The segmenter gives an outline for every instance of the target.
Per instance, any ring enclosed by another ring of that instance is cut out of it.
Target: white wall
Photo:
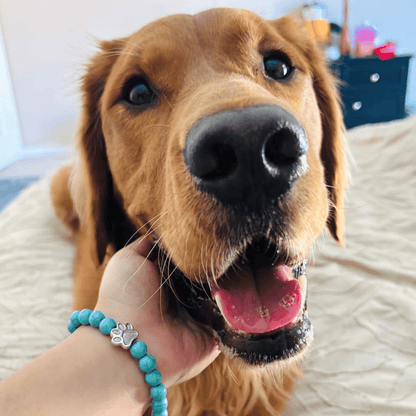
[[[228,6],[250,9],[267,18],[279,17],[305,1],[238,0],[189,0],[178,2],[171,0],[73,0],[69,1],[53,0],[0,0],[0,17],[18,110],[24,146],[60,146],[70,144],[76,127],[78,112],[77,81],[82,73],[83,63],[93,52],[94,38],[107,39],[126,35],[136,30],[146,23],[164,15],[176,13],[194,13],[211,7]],[[397,40],[401,51],[412,52],[416,51],[416,1],[412,0],[382,0],[378,1],[350,0],[351,26],[357,25],[366,17],[379,27],[383,38]],[[331,21],[341,22],[341,0],[326,0]],[[416,74],[413,70],[408,101],[416,102]]]

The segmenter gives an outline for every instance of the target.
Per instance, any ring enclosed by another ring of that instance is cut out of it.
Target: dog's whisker
[[[277,376],[276,371],[277,370],[270,368],[272,367],[266,367],[268,373],[271,379],[273,380],[276,387],[277,388],[278,388],[280,383],[279,384],[279,379],[281,379],[280,370],[280,366],[279,369],[279,376]]]
[[[310,255],[311,263],[314,264],[315,264],[315,254],[314,250],[316,247],[319,253],[321,251],[319,245],[318,239],[314,239],[314,236],[313,231],[311,225],[310,228],[312,241],[314,241],[314,242],[310,251]]]
[[[214,262],[213,252],[212,251],[210,256],[211,262],[211,279],[208,275],[206,280],[211,291],[212,294],[212,290],[210,282],[214,279],[216,275],[215,271],[215,267]],[[206,291],[204,286],[204,291],[207,297],[211,297],[210,296]]]
[[[188,247],[189,239],[191,233],[191,229],[188,229],[187,235],[185,240],[184,253],[184,263],[187,264],[188,251]]]
[[[220,375],[219,370],[215,365],[211,365],[211,367],[216,378],[218,382],[218,383],[222,383],[223,382],[223,378],[221,374]]]
[[[137,248],[144,239],[157,230],[161,227],[161,223],[156,227],[154,227],[150,226],[148,230],[146,232],[139,241],[135,243],[132,248],[126,255],[124,259],[125,259],[131,255]],[[139,230],[155,218],[157,218],[154,222],[155,225],[167,212],[163,213],[162,213],[155,216],[141,227],[140,228]],[[134,236],[130,237],[129,242],[137,234],[137,230],[133,235]]]
[[[258,382],[264,386],[268,385],[267,384],[264,379],[264,377],[263,373],[264,369],[259,370],[261,371],[256,370],[258,371],[254,370],[252,373],[253,375],[258,381]],[[269,370],[268,367],[266,371]]]
[[[126,247],[135,236],[135,235],[139,233],[141,229],[153,221],[158,222],[163,216],[167,214],[167,212],[163,212],[165,213],[160,213],[156,215],[145,223],[137,230],[133,234],[125,244],[124,247]]]
[[[137,273],[139,273],[139,272],[148,259],[150,255],[157,245],[157,242],[162,238],[163,234],[162,235],[157,241],[156,241],[151,249],[147,255],[143,262],[135,272],[129,278],[124,284],[123,287],[123,293],[125,293],[125,290],[126,286]],[[143,238],[145,238],[144,236]],[[140,244],[139,242],[138,244]]]
[[[181,300],[174,289],[170,283],[169,286],[171,288],[172,292],[176,298],[179,302],[180,303],[185,306],[189,306]],[[178,270],[180,262],[178,265],[176,265],[169,275],[165,280],[166,281],[170,281],[171,276],[173,275],[177,268]]]
[[[169,256],[162,256],[163,262],[164,263],[160,264],[160,259],[159,262],[159,268],[161,276],[164,276],[165,274],[165,270],[169,269],[168,268]]]
[[[128,56],[140,58],[140,54],[137,53],[133,51],[129,51],[124,49],[125,48],[118,48],[120,49],[115,49],[110,51],[106,51],[105,54],[106,56],[113,57],[121,57]]]
[[[212,277],[216,275],[214,260],[213,254],[214,252],[214,242],[212,242],[211,247],[210,256],[210,261],[211,275]]]
[[[136,309],[137,312],[139,310],[143,307],[159,292],[161,292],[162,289],[164,284],[166,283],[166,280],[162,281],[158,288],[145,302]],[[162,317],[163,320],[163,315],[161,315]]]
[[[142,51],[143,49],[144,48],[136,43],[131,42],[125,39],[118,39],[118,42],[121,42],[127,45],[133,46],[136,50],[137,51]]]
[[[209,282],[210,278],[208,271],[208,265],[205,265],[203,261],[202,260],[202,251],[200,252],[201,258],[201,262],[203,265],[203,269],[206,282]],[[208,293],[206,291],[203,285],[202,278],[202,276],[199,276],[199,281],[200,285],[204,288],[204,291],[208,298],[210,297]],[[210,257],[212,262],[212,258],[209,255],[208,251],[206,250],[206,254],[205,256],[208,262],[208,257],[209,259]],[[214,276],[214,273],[212,273],[212,276]],[[212,263],[211,262],[211,267],[212,267]],[[206,246],[205,245],[205,250],[206,248]]]
[[[169,253],[164,256],[164,260],[162,265],[162,269],[161,270],[159,265],[159,267],[161,276],[163,280],[163,284],[167,283],[172,293],[179,302],[186,306],[179,298],[171,281],[171,277],[174,273],[179,267],[179,262],[169,274],[167,277],[163,277],[165,276],[165,270],[169,271],[171,266],[170,265],[172,261],[172,257]],[[159,263],[160,265],[160,260]]]
[[[204,286],[204,284],[200,275],[198,274],[199,275],[194,275],[194,279],[199,285],[199,286],[192,280],[190,280],[190,283],[194,286],[198,288],[201,287],[203,288],[206,295],[208,296],[208,294],[205,289]],[[189,237],[191,233],[191,230],[188,230],[187,236],[185,242],[184,261],[186,265],[186,259],[188,252],[188,243]]]
[[[123,260],[124,260],[131,256],[131,255],[144,240],[154,231],[160,228],[160,225],[159,225],[152,230],[151,228],[140,238],[135,242],[129,252],[127,253],[126,254]],[[160,239],[159,237],[159,239],[158,242]],[[152,249],[153,250],[154,246]]]
[[[105,52],[105,55],[111,57],[115,56],[116,57],[125,56],[140,57],[141,56],[133,52],[129,51],[119,50],[121,51],[111,51]]]
[[[171,108],[173,111],[174,109],[172,105],[168,99],[165,93],[163,93],[163,95],[165,98],[167,102]]]
[[[231,377],[237,384],[241,384],[241,383],[240,379],[239,381],[235,374],[231,366],[227,366],[228,371]]]
[[[144,239],[148,237],[154,231],[160,228],[160,225],[159,225],[152,230],[151,228],[148,229],[145,234],[141,235],[134,243],[131,249],[126,255],[124,259],[128,258],[137,248]]]
[[[162,301],[163,303],[162,294],[162,288],[164,284],[163,277],[163,275],[160,275],[160,279],[159,294],[159,304],[160,316],[163,323],[165,323],[163,312],[163,308]]]
[[[149,233],[147,231],[147,233],[139,237],[128,253],[127,252],[123,259],[124,260],[125,260],[129,257],[131,256],[131,255],[144,240],[145,240]]]

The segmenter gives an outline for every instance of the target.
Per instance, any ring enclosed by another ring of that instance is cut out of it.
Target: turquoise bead
[[[74,311],[71,315],[70,319],[73,324],[77,327],[80,325],[79,319],[78,318],[80,311]]]
[[[100,323],[105,317],[105,316],[102,312],[98,311],[95,311],[90,315],[89,320],[90,325],[96,328],[98,328]]]
[[[88,309],[84,309],[79,313],[78,318],[80,323],[84,325],[89,325],[89,318],[92,313],[92,310]]]
[[[110,318],[104,318],[99,325],[99,328],[102,333],[106,335],[109,335],[112,329],[116,327],[116,323],[114,319]]]
[[[145,343],[141,341],[137,341],[131,346],[130,351],[131,355],[135,358],[137,359],[141,359],[143,357],[147,354],[147,347]]]
[[[161,373],[156,369],[151,372],[145,373],[145,382],[151,386],[156,386],[160,384],[162,379]]]
[[[68,331],[72,334],[77,328],[76,324],[75,326],[74,323],[71,321],[69,321],[67,325]]]
[[[168,404],[168,400],[165,398],[161,400],[152,400],[152,407],[153,411],[157,412],[161,412],[167,409]]]
[[[151,387],[150,391],[152,398],[156,400],[160,400],[166,397],[167,393],[167,388],[162,384],[159,385],[154,387]]]
[[[142,371],[147,373],[152,371],[155,370],[156,366],[156,362],[155,358],[151,355],[145,355],[144,357],[140,359],[139,364],[140,368]]]
[[[147,354],[147,347],[145,343],[141,341],[137,341],[130,347],[130,352],[133,357],[139,359],[139,365],[142,371],[145,372],[145,380],[147,384],[151,386],[150,390],[152,398],[152,416],[168,416],[167,408],[168,404],[166,387],[161,383],[162,379],[162,375],[156,368],[156,359],[151,355]],[[90,325],[94,327],[98,327],[103,334],[109,335],[112,329],[116,327],[116,323],[114,319],[105,317],[103,313],[99,311],[94,312],[88,308],[81,311],[75,311],[71,314],[71,318],[67,325],[68,330],[72,333],[81,325]]]
[[[168,416],[168,412],[169,411],[165,410],[161,412],[152,411],[151,416]]]

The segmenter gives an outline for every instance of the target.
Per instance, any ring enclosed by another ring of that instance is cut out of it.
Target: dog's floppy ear
[[[278,28],[279,34],[302,51],[307,59],[313,79],[313,84],[321,115],[323,136],[322,138],[321,159],[324,166],[326,184],[331,205],[327,222],[327,226],[332,236],[340,245],[344,246],[345,219],[344,210],[344,197],[347,184],[347,177],[344,136],[344,124],[337,87],[337,81],[328,68],[326,60],[323,53],[319,48],[314,39],[310,38],[307,30],[302,21],[289,16],[273,21],[274,26]]]
[[[93,229],[91,231],[96,241],[96,251],[99,264],[103,262],[108,244],[113,244],[116,250],[122,248],[128,239],[127,233],[132,229],[116,195],[107,157],[100,110],[100,104],[106,81],[113,65],[123,48],[124,40],[102,41],[100,47],[101,51],[92,58],[82,79],[82,97],[83,101],[80,126],[78,133],[78,146],[81,153],[82,172],[84,185],[85,199],[81,222],[92,225]]]
[[[327,222],[328,229],[333,237],[341,246],[345,246],[345,209],[344,204],[345,192],[347,185],[347,172],[344,137],[344,125],[340,102],[337,87],[337,82],[334,76],[328,70],[324,59],[321,52],[316,47],[309,50],[314,79],[314,88],[321,114],[323,134],[321,152],[321,158],[325,171],[325,179],[331,204],[329,216]]]

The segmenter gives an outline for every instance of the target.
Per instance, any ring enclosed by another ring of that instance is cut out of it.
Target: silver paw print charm
[[[121,346],[125,349],[129,349],[134,341],[138,338],[138,332],[134,330],[132,323],[123,324],[125,323],[117,323],[116,328],[113,328],[110,333],[111,337],[111,341],[114,345]]]

